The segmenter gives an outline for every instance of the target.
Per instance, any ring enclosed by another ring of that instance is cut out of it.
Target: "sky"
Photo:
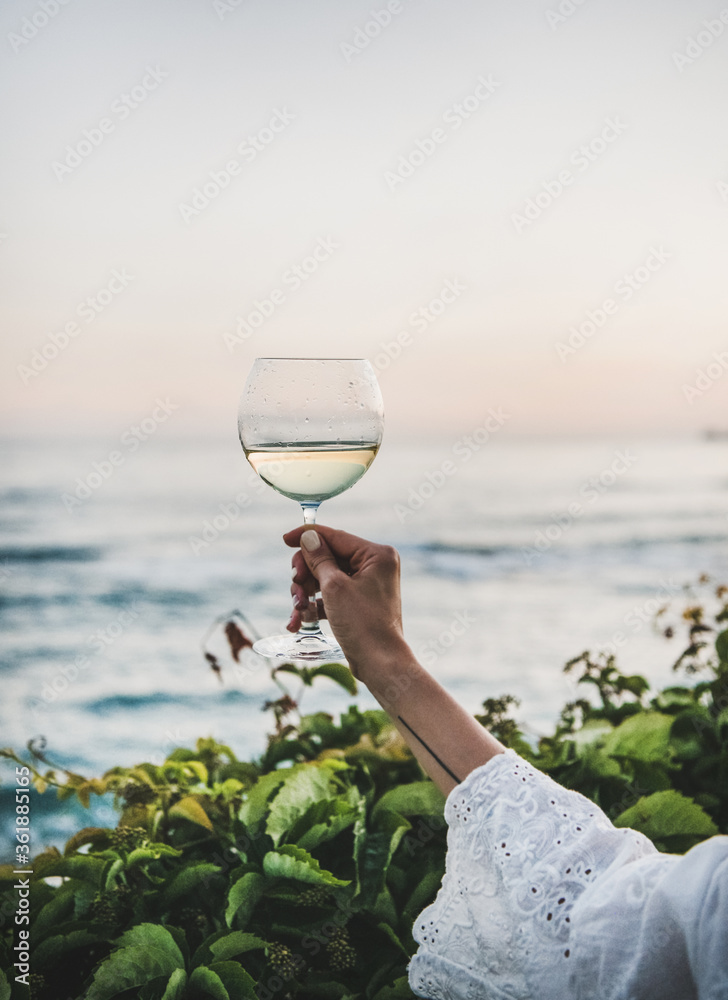
[[[728,84],[728,10],[712,0],[460,0],[346,0],[5,0],[0,11],[0,104],[5,152],[0,165],[0,221],[3,426],[7,434],[110,434],[167,402],[179,433],[228,434],[250,364],[256,356],[369,357],[380,376],[390,433],[426,436],[478,425],[492,410],[507,413],[509,433],[683,433],[728,427],[728,241],[728,144],[724,107]]]

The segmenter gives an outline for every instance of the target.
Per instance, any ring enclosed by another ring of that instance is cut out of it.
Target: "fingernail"
[[[291,572],[291,577],[294,581],[297,575],[297,569],[294,567]]]
[[[306,610],[308,606],[308,598],[300,587],[297,587],[292,590],[292,601],[294,609],[299,611]]]
[[[313,551],[320,547],[321,541],[317,533],[313,530],[310,529],[301,534],[300,545],[308,551]]]

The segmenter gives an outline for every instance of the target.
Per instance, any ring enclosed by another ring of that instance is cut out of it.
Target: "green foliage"
[[[38,793],[55,786],[60,800],[73,795],[87,805],[91,795],[112,795],[120,816],[116,829],[86,827],[70,838],[63,852],[53,848],[32,859],[32,910],[33,974],[31,991],[0,971],[0,1000],[262,1000],[267,997],[396,1000],[411,997],[405,970],[415,946],[411,933],[414,917],[435,898],[443,874],[446,843],[442,795],[424,776],[385,713],[350,707],[336,720],[321,711],[302,716],[292,695],[282,687],[281,698],[268,704],[275,727],[259,760],[241,762],[227,745],[203,738],[192,748],[177,748],[164,763],[115,768],[93,780],[52,765],[41,746],[30,744],[28,760],[7,749],[2,755],[29,768]],[[566,666],[596,698],[576,700],[565,707],[553,736],[533,742],[508,714],[517,701],[511,695],[487,700],[479,720],[554,779],[593,798],[617,824],[642,830],[661,850],[681,852],[718,831],[728,832],[728,613],[725,588],[717,588],[718,609],[711,615],[693,599],[683,613],[689,643],[674,665],[692,679],[652,694],[644,677],[622,675],[613,657],[582,654]],[[351,690],[352,679],[338,667],[277,669],[275,678],[295,676],[305,688],[322,676]],[[0,912],[11,912],[14,902],[12,865],[0,869]],[[12,969],[13,926],[7,921],[0,931],[0,968]]]

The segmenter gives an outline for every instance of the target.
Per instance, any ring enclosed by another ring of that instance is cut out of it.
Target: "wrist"
[[[396,715],[398,705],[416,680],[425,673],[405,639],[401,638],[367,654],[365,661],[356,664],[355,676],[364,683],[372,694],[389,714]]]

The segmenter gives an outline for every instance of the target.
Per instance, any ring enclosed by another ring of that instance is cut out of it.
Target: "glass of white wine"
[[[254,362],[240,400],[238,423],[240,440],[250,464],[263,481],[282,494],[300,503],[305,523],[314,525],[320,503],[349,489],[362,477],[377,454],[383,435],[383,402],[374,370],[369,361],[357,359],[258,358]],[[261,655],[282,661],[301,660],[314,663],[346,661],[340,646],[319,628],[316,599],[312,596],[298,633],[267,637],[256,642],[253,649]]]

